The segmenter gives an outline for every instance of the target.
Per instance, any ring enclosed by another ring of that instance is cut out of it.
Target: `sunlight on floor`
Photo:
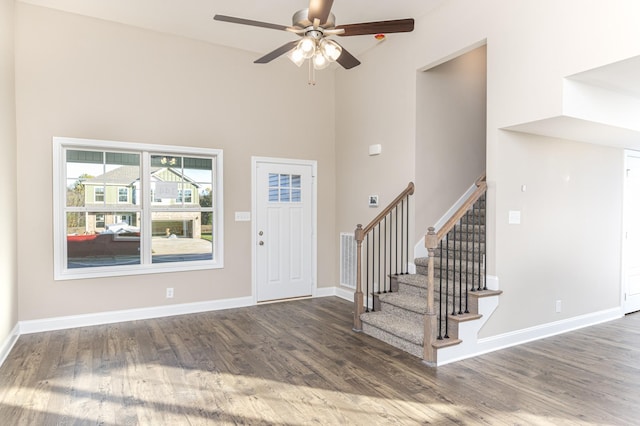
[[[360,394],[336,391],[300,384],[293,384],[261,378],[209,371],[169,368],[156,364],[144,364],[144,371],[114,370],[102,376],[78,374],[74,378],[74,387],[68,388],[68,378],[40,382],[38,388],[12,387],[4,390],[4,405],[60,417],[55,421],[64,424],[82,420],[106,424],[153,424],[160,419],[166,424],[205,424],[215,420],[216,424],[235,423],[271,423],[291,425],[304,423],[335,424],[384,424],[449,423],[454,422],[504,424],[565,424],[579,419],[539,416],[528,412],[524,406],[516,410],[502,412],[481,403],[476,406],[459,406],[443,402],[425,403],[374,396],[377,391],[369,389]],[[18,407],[18,401],[31,401],[27,407]],[[306,377],[289,377],[289,381],[303,381]],[[582,425],[597,424],[579,420]],[[51,412],[51,407],[58,407],[59,412]],[[158,381],[148,378],[158,376]],[[172,383],[170,390],[165,383]],[[120,376],[119,371],[127,376]]]

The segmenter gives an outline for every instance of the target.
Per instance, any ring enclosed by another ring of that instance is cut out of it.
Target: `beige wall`
[[[410,39],[410,35],[402,34],[388,39],[374,48],[370,54],[361,56],[362,65],[347,71],[340,69],[336,72],[336,179],[337,185],[336,198],[338,231],[352,233],[358,223],[365,225],[381,211],[368,207],[368,195],[379,195],[379,206],[386,206],[415,178],[414,163],[407,160],[414,157],[415,149],[415,69],[395,65],[406,63],[409,54],[404,43]],[[368,146],[379,143],[382,147],[382,154],[375,156],[368,156]]]
[[[496,268],[504,294],[501,298],[499,307],[484,333],[506,329],[517,330],[548,322],[612,308],[621,304],[621,286],[622,191],[624,156],[620,149],[530,135],[501,131],[498,136],[498,157],[494,160],[501,165],[500,175],[505,177],[495,181],[495,208],[498,213],[495,218]],[[508,225],[508,210],[521,210],[521,225]],[[555,313],[555,300],[562,300],[562,313]],[[526,185],[526,191],[522,192],[522,185]]]
[[[175,287],[175,297],[170,303],[184,303],[251,296],[251,243],[250,222],[234,222],[234,211],[251,211],[251,155],[318,160],[318,287],[334,286],[337,280],[336,264],[333,260],[336,239],[334,190],[335,186],[334,117],[334,81],[331,73],[318,73],[318,86],[308,87],[306,72],[283,60],[263,66],[253,64],[253,54],[24,4],[18,4],[16,28],[16,71],[18,134],[18,228],[21,232],[18,248],[20,320],[24,320],[163,305],[170,302],[164,297],[166,286]],[[60,136],[218,148],[224,149],[225,209],[225,268],[221,270],[69,281],[53,281],[51,175],[52,177],[52,136]]]
[[[0,0],[0,148],[5,160],[0,168],[0,191],[3,195],[3,206],[0,210],[0,221],[3,225],[2,234],[0,241],[0,351],[3,342],[8,338],[18,319],[16,240],[16,186],[16,135],[14,77],[14,0]]]
[[[603,1],[499,1],[450,0],[416,22],[416,30],[409,35],[396,35],[361,57],[363,64],[356,72],[336,72],[336,103],[339,114],[336,120],[338,227],[342,231],[371,216],[363,206],[367,194],[377,191],[383,200],[389,200],[410,180],[415,179],[417,80],[417,71],[448,60],[487,40],[487,166],[489,189],[489,273],[497,276],[504,292],[499,308],[482,331],[483,338],[620,306],[622,150],[502,131],[501,127],[562,114],[562,80],[565,76],[640,54],[640,3],[632,0]],[[398,149],[391,155],[374,159],[367,158],[365,148],[373,140]],[[522,225],[507,225],[508,210],[522,210]],[[555,314],[555,300],[563,299],[563,311]],[[530,189],[522,194],[522,183]],[[428,188],[416,186],[418,192]]]
[[[250,295],[250,224],[232,221],[234,211],[250,211],[250,159],[251,155],[312,159],[319,161],[319,287],[337,284],[338,231],[352,231],[357,223],[367,223],[378,211],[367,207],[367,195],[378,194],[383,206],[416,177],[418,71],[453,58],[487,40],[487,168],[489,184],[489,272],[497,276],[505,293],[498,310],[482,332],[485,337],[615,307],[620,303],[620,236],[622,153],[619,149],[502,131],[502,127],[562,114],[562,77],[640,54],[640,3],[635,0],[500,1],[449,0],[428,16],[418,19],[414,33],[393,35],[361,57],[362,65],[352,70],[319,73],[319,85],[314,88],[306,85],[306,73],[282,60],[265,67],[251,64],[256,55],[22,4],[17,5],[16,38],[16,100],[18,119],[18,213],[8,213],[22,231],[18,243],[19,306],[20,320],[164,305],[164,287],[175,287],[175,304]],[[221,148],[225,150],[225,270],[72,281],[52,281],[52,198],[33,195],[33,182],[43,183],[38,194],[50,194],[51,139],[53,135]],[[507,225],[508,210],[522,210],[522,225]],[[382,155],[368,157],[368,145],[382,144]],[[556,299],[563,300],[563,312],[556,315],[554,308]],[[9,328],[15,321],[15,312],[8,317]],[[0,120],[11,119],[11,112],[0,115]],[[1,78],[0,85],[10,84],[11,78]],[[314,108],[301,107],[301,98]]]
[[[415,166],[417,191],[415,196],[416,210],[415,229],[414,238],[418,240],[427,232],[428,227],[433,226],[486,169],[486,46],[481,46],[444,63],[417,74],[417,124]]]

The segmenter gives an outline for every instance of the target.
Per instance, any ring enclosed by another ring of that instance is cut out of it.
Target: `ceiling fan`
[[[350,69],[360,64],[359,60],[352,55],[338,43],[328,37],[333,35],[342,36],[373,35],[389,33],[410,32],[414,30],[414,18],[341,25],[335,26],[335,17],[331,12],[333,0],[310,0],[308,9],[300,10],[293,15],[291,26],[287,26],[246,19],[216,14],[214,20],[292,32],[299,35],[302,39],[289,42],[256,60],[254,63],[268,63],[286,53],[296,65],[300,66],[309,58],[310,75],[314,69],[324,69],[333,62],[338,62],[344,69]]]

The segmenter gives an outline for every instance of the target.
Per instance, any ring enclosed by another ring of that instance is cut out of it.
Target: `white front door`
[[[314,282],[313,277],[313,266],[315,262],[314,237],[314,189],[313,176],[314,164],[306,162],[299,163],[259,160],[255,163],[254,202],[255,223],[254,230],[254,260],[256,291],[256,300],[259,302],[312,295]]]
[[[628,313],[640,310],[640,152],[628,152],[626,159],[626,175],[624,199],[624,259],[625,271],[623,271],[624,281],[624,312]]]

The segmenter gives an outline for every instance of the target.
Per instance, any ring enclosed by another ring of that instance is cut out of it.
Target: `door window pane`
[[[301,175],[279,174],[270,173],[269,176],[269,193],[268,191],[269,202],[279,202],[283,203],[294,202],[301,202]]]

